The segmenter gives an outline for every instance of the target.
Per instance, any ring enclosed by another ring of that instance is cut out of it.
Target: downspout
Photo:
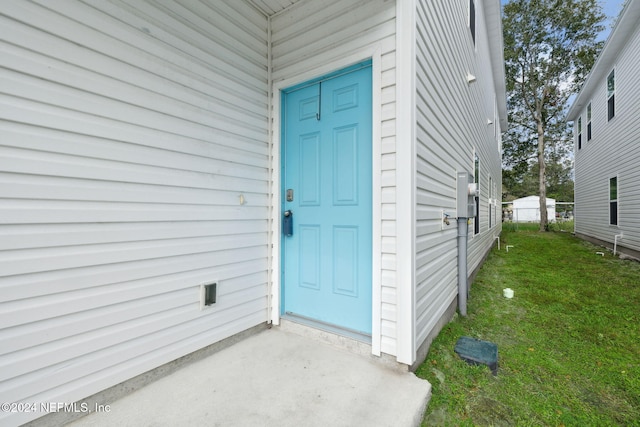
[[[623,237],[623,233],[621,233],[619,234],[614,236],[614,243],[613,254],[615,257],[617,249],[617,244],[618,238],[622,239]]]
[[[457,214],[458,236],[458,307],[461,316],[466,317],[467,313],[468,286],[467,263],[468,223],[468,218],[475,216],[475,198],[478,194],[477,184],[473,182],[474,177],[471,173],[464,171],[457,171],[457,189]]]

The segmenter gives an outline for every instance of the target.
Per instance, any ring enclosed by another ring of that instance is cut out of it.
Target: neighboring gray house
[[[332,330],[366,343],[374,356],[384,355],[410,367],[424,359],[430,342],[454,312],[457,293],[457,233],[454,217],[446,226],[442,212],[455,216],[457,170],[473,172],[479,181],[479,218],[469,228],[469,273],[477,269],[501,230],[497,200],[501,190],[501,136],[506,120],[500,5],[498,0],[443,1],[375,0],[162,0],[151,2],[110,0],[3,0],[0,9],[0,402],[74,402],[256,326],[290,321]],[[18,424],[43,416],[43,412],[0,413],[0,424]],[[285,211],[294,211],[291,232],[283,226]]]
[[[568,119],[574,122],[575,146],[575,231],[578,236],[611,247],[616,244],[618,250],[640,258],[640,81],[638,77],[640,70],[640,0],[631,0],[626,3],[594,67],[569,112]]]

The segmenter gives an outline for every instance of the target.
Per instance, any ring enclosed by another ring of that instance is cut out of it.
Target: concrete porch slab
[[[420,423],[431,393],[431,385],[413,374],[389,367],[370,356],[354,354],[336,346],[290,331],[275,327],[261,332],[162,378],[110,404],[110,412],[93,413],[70,424],[74,427],[105,426],[264,426],[414,426]]]

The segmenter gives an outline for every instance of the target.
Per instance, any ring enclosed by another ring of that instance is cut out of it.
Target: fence
[[[540,222],[540,208],[527,207],[523,208],[514,208],[512,202],[502,202],[502,222]],[[547,216],[549,222],[564,221],[573,219],[573,202],[556,202],[556,206],[547,206]]]

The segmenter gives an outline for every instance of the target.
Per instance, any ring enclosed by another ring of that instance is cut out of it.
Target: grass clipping
[[[423,426],[513,426],[638,425],[640,413],[640,263],[616,259],[607,250],[604,257],[596,254],[604,249],[578,239],[567,233],[529,231],[522,228],[502,233],[502,251],[494,249],[471,286],[467,318],[455,317],[433,342],[426,360],[415,373],[433,384],[433,393]],[[457,338],[465,335],[497,343],[499,350],[499,368],[497,378],[484,366],[469,366],[453,352]],[[503,297],[503,288],[512,288],[516,295],[511,300]],[[508,254],[503,248],[511,244]]]

